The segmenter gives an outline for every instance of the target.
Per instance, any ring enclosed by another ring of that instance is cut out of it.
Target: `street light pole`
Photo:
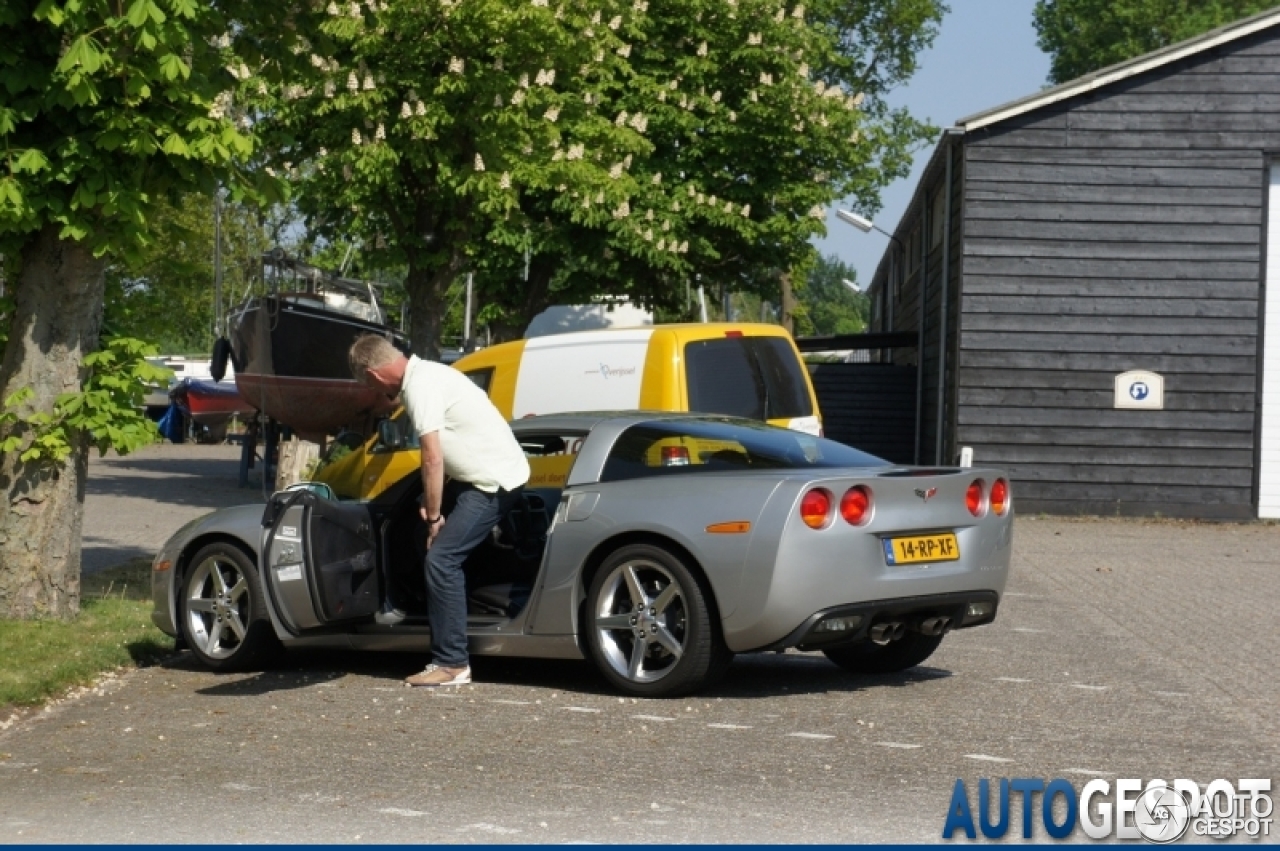
[[[925,301],[924,284],[925,271],[922,267],[920,271],[920,283],[918,304],[917,351],[917,376],[915,426],[915,437],[913,445],[914,463],[920,463],[920,442],[923,395],[923,368]],[[897,245],[904,258],[907,250],[905,243],[895,235],[877,226],[872,220],[847,210],[837,208],[836,215],[838,219],[866,233],[874,230],[886,236]],[[898,273],[898,261],[896,253],[891,253],[889,274],[885,293],[887,330],[892,333],[894,329],[892,288]]]

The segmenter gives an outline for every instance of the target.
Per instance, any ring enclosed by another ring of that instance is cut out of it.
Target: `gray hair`
[[[354,378],[363,383],[366,370],[375,369],[404,356],[385,337],[375,334],[365,334],[358,337],[349,350],[349,365]]]

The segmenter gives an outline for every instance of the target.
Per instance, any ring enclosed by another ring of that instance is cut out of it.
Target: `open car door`
[[[298,635],[369,618],[378,611],[382,599],[377,561],[376,535],[366,504],[337,502],[305,489],[274,494],[263,513],[264,586],[282,623],[291,634]]]

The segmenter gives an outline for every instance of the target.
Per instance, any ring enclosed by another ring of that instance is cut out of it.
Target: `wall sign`
[[[1162,410],[1164,406],[1164,378],[1156,373],[1143,370],[1132,370],[1117,375],[1114,384],[1114,407],[1118,409],[1135,409]]]

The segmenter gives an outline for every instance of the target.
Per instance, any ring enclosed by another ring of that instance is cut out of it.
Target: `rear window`
[[[840,443],[761,423],[709,419],[652,422],[633,426],[622,433],[615,442],[602,472],[601,481],[615,481],[645,477],[736,470],[796,470],[841,467],[876,467],[890,465],[885,460]]]
[[[787,419],[812,416],[814,411],[802,365],[786,338],[741,336],[695,342],[685,346],[686,373],[691,411],[759,419]]]

